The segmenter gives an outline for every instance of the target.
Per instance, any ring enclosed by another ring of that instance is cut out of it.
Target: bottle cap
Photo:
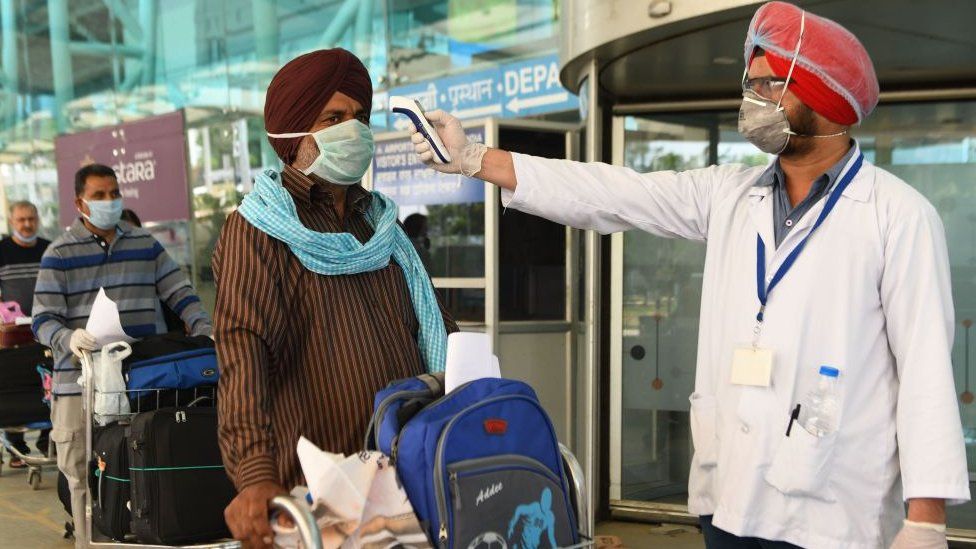
[[[820,367],[819,373],[824,376],[836,378],[839,374],[839,369],[829,366],[824,365]]]

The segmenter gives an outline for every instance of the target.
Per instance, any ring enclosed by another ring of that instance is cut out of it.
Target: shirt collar
[[[78,217],[67,230],[78,239],[88,239],[97,236],[89,230],[85,225],[82,218]],[[132,231],[133,226],[126,222],[120,221],[116,228],[117,235],[127,234]]]
[[[851,159],[857,153],[858,149],[855,141],[851,139],[849,149],[842,159],[833,165],[816,180],[819,181],[822,177],[826,176],[827,180],[825,188],[831,188],[835,182]],[[760,176],[754,185],[757,187],[773,186],[786,180],[780,164],[778,156]]]
[[[334,195],[323,180],[314,175],[306,175],[299,170],[289,165],[285,165],[281,173],[283,185],[295,200],[310,206],[318,203],[330,205],[334,205]],[[365,213],[372,201],[372,194],[365,189],[359,184],[348,186],[346,203],[352,206],[352,210],[358,213]]]

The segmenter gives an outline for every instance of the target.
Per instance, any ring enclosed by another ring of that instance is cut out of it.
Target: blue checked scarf
[[[432,284],[412,243],[397,223],[397,207],[393,201],[381,193],[373,191],[371,205],[365,218],[374,228],[374,235],[363,245],[350,233],[321,233],[306,228],[299,219],[294,201],[286,189],[279,183],[280,176],[271,169],[256,176],[253,191],[245,196],[238,210],[243,217],[255,227],[270,236],[285,243],[306,268],[316,273],[328,276],[356,274],[384,269],[392,257],[403,270],[420,328],[418,338],[419,348],[429,373],[444,371],[446,357],[447,335],[444,323]]]

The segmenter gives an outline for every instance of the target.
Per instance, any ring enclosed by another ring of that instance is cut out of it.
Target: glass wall
[[[188,182],[191,190],[191,219],[164,220],[146,224],[193,275],[206,304],[212,308],[213,276],[208,263],[224,220],[250,186],[253,174],[278,162],[265,137],[262,117],[265,87],[281,64],[302,53],[325,47],[345,47],[361,58],[369,70],[376,90],[372,123],[377,130],[388,128],[384,89],[556,52],[557,0],[57,0],[0,0],[0,233],[6,233],[6,203],[27,198],[39,205],[45,237],[52,238],[60,232],[55,147],[56,136],[101,128],[180,110],[185,114]],[[433,276],[456,277],[483,270],[483,205],[433,207],[428,213]],[[472,300],[461,292],[455,300],[462,305]]]
[[[622,402],[619,447],[611,450],[620,454],[620,499],[685,503],[691,450],[687,397],[693,391],[704,244],[657,238],[641,232],[623,234],[622,303]],[[939,211],[947,232],[957,324],[953,358],[971,477],[976,473],[976,405],[973,401],[973,354],[971,328],[976,315],[976,204],[976,102],[935,102],[883,105],[855,132],[867,159],[905,180],[928,198]],[[715,163],[767,164],[769,157],[743,141],[736,131],[736,112],[712,112],[703,114],[642,116],[625,118],[624,163],[640,171],[695,168]],[[949,527],[976,528],[976,507],[970,504],[949,509]]]

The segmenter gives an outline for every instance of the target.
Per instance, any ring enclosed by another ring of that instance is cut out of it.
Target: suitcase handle
[[[323,549],[321,536],[314,518],[308,508],[297,503],[293,498],[282,496],[276,496],[271,500],[270,505],[273,510],[284,512],[292,518],[297,528],[302,540],[303,547],[306,549]]]
[[[200,396],[191,401],[186,407],[193,407],[197,405],[199,403],[205,400],[213,400],[212,397],[204,395],[205,396]]]

